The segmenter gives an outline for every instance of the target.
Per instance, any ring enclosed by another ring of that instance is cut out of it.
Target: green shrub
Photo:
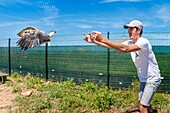
[[[28,89],[34,89],[33,94],[29,97],[25,97],[21,95],[18,96],[14,101],[17,106],[16,112],[23,113],[32,113],[51,112],[55,111],[63,113],[85,113],[85,111],[90,112],[94,111],[99,112],[103,112],[112,109],[120,110],[123,112],[125,112],[133,107],[138,107],[139,103],[138,102],[138,87],[139,83],[136,79],[132,88],[124,89],[125,90],[120,89],[116,90],[109,89],[105,86],[102,86],[94,83],[88,82],[83,83],[79,85],[76,85],[72,80],[61,82],[49,82],[51,81],[46,82],[46,81],[38,77],[32,77],[28,75],[23,78],[23,77],[18,76],[18,74],[14,74],[11,81],[7,81],[13,88],[13,93],[19,93],[23,90]],[[154,108],[159,108],[166,113],[170,110],[170,100],[168,100],[170,96],[168,97],[167,98],[168,94],[156,93],[153,99],[152,103]],[[20,80],[20,82],[17,81]]]

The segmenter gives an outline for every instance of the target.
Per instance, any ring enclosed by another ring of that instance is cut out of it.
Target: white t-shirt
[[[131,56],[134,63],[136,67],[138,75],[140,82],[152,82],[157,81],[161,79],[160,72],[157,61],[156,60],[155,56],[152,50],[152,47],[148,40],[146,38],[140,37],[135,44],[139,46],[141,49],[141,50],[133,52],[131,52]],[[133,42],[132,40],[131,40],[129,40],[122,43],[123,44],[129,45],[134,43]]]

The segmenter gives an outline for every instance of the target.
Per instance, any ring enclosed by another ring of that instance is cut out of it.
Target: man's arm
[[[136,44],[126,45],[116,42],[115,42],[103,37],[101,41],[103,43],[111,47],[112,48],[113,48],[121,52],[126,53],[140,50],[141,48],[137,45]]]
[[[105,48],[112,48],[110,46],[101,42],[97,41],[90,37],[91,35],[90,36],[86,34],[84,34],[85,38],[84,39],[86,42],[93,43],[99,46],[101,46]]]
[[[93,31],[93,33],[90,37],[97,42],[103,43],[104,44],[110,47],[111,48],[113,48],[121,52],[126,53],[140,50],[141,48],[137,45],[136,44],[126,45],[116,42],[110,40],[104,37],[101,32],[95,31]]]

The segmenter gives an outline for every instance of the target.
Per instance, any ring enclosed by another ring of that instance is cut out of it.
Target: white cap
[[[136,27],[142,29],[143,29],[143,27],[142,22],[141,22],[137,20],[134,20],[132,21],[128,24],[124,25],[124,28],[127,29],[129,27]]]

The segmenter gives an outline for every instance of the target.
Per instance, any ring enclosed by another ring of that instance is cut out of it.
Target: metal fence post
[[[46,43],[45,48],[45,64],[46,76],[46,82],[48,79],[48,43]]]
[[[106,84],[109,89],[109,84],[110,80],[109,82],[110,78],[110,49],[107,49],[107,77]],[[108,31],[107,33],[107,37],[109,40],[109,37],[110,33]]]
[[[9,37],[8,48],[8,72],[10,76],[11,74],[11,46],[10,48],[11,39]]]

